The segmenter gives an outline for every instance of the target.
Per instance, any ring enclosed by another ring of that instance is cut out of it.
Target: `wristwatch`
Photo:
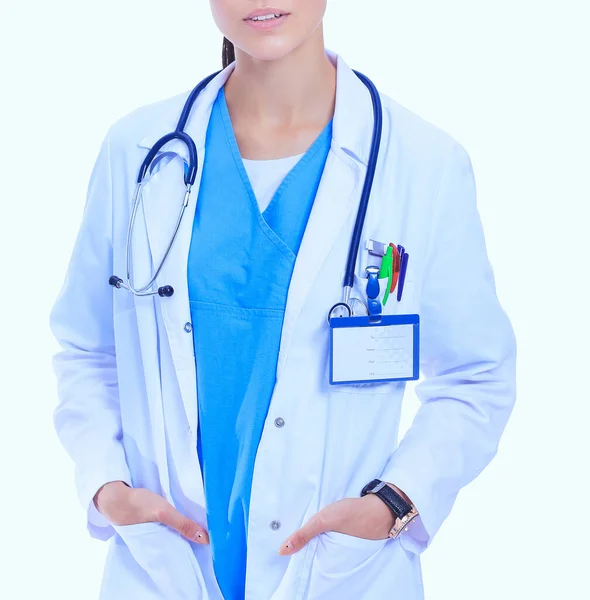
[[[403,530],[407,530],[408,526],[415,520],[418,515],[416,508],[410,504],[399,494],[385,482],[378,479],[374,479],[363,488],[361,492],[361,497],[370,493],[374,494],[380,498],[390,509],[395,517],[395,521],[388,535],[391,538],[397,538]]]

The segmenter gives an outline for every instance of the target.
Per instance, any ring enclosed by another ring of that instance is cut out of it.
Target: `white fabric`
[[[422,381],[415,388],[422,403],[410,429],[397,444],[404,383],[328,385],[329,332],[326,317],[330,306],[341,300],[343,272],[370,151],[373,117],[370,93],[342,58],[327,50],[327,55],[338,68],[332,145],[294,268],[283,323],[276,384],[256,457],[249,519],[246,597],[252,600],[333,600],[379,597],[387,590],[404,600],[423,599],[420,557],[448,515],[460,489],[478,475],[493,457],[515,399],[515,341],[511,324],[499,303],[477,208],[473,169],[467,152],[456,140],[383,94],[383,128],[380,156],[362,238],[402,244],[411,255],[402,302],[388,301],[384,314],[420,313]],[[114,526],[92,507],[92,497],[102,484],[118,479],[163,495],[182,513],[206,526],[205,498],[197,453],[197,378],[190,321],[186,268],[201,168],[175,242],[156,283],[175,287],[173,297],[136,297],[107,283],[112,274],[124,275],[127,227],[137,171],[148,151],[161,136],[173,130],[189,92],[136,110],[110,128],[92,173],[83,218],[61,292],[51,312],[51,328],[63,348],[54,358],[60,401],[54,415],[57,434],[76,465],[76,483],[91,537],[110,541],[100,600],[158,599],[222,600],[212,569],[211,547],[192,544],[167,527],[156,524]],[[329,531],[289,558],[277,555],[280,543],[326,504],[348,497],[358,497],[363,486],[377,476],[404,490],[421,513],[421,522],[395,540],[367,540]],[[143,286],[166,251],[184,193],[185,146],[174,140],[165,149],[174,156],[150,177],[143,190],[143,206],[138,210],[132,255],[136,283]],[[236,64],[232,63],[210,82],[196,101],[185,131],[194,139],[202,166],[212,103]],[[359,254],[352,296],[363,295],[363,270],[372,259],[364,248]],[[68,156],[57,160],[55,168],[68,172]],[[279,416],[285,426],[274,426]]]
[[[266,209],[278,188],[286,176],[305,153],[277,159],[263,160],[242,159],[258,203],[261,214]]]

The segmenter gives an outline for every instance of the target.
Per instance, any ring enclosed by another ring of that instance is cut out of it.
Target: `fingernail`
[[[279,555],[285,555],[290,553],[293,549],[293,547],[291,541],[289,540],[283,544],[279,550]]]

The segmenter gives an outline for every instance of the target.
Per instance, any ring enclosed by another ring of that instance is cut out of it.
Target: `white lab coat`
[[[255,463],[249,525],[246,595],[247,600],[334,600],[382,597],[411,600],[423,598],[420,556],[449,513],[460,488],[474,478],[492,458],[515,399],[515,342],[510,322],[499,304],[476,205],[476,193],[471,162],[464,148],[447,134],[382,94],[384,134],[359,255],[354,294],[362,297],[364,267],[372,261],[363,244],[367,238],[403,244],[411,256],[403,301],[388,301],[384,313],[418,313],[421,318],[421,369],[425,379],[416,386],[421,405],[413,424],[399,445],[397,439],[404,383],[328,385],[328,308],[341,299],[342,277],[370,147],[373,117],[370,93],[339,55],[325,50],[337,67],[337,91],[332,144],[292,277],[282,332],[276,383]],[[196,374],[190,318],[186,268],[209,114],[217,92],[234,68],[233,63],[220,73],[199,96],[186,128],[198,147],[199,173],[178,237],[157,284],[174,286],[174,296],[138,298],[108,285],[110,275],[125,276],[125,245],[132,195],[139,166],[154,142],[175,127],[187,93],[138,109],[115,123],[107,134],[91,177],[84,214],[63,287],[51,314],[51,328],[63,348],[54,358],[60,401],[54,415],[57,434],[76,465],[76,483],[92,537],[110,542],[101,591],[101,600],[154,599],[220,600],[221,596],[213,574],[210,547],[193,544],[162,524],[112,525],[95,508],[91,499],[102,484],[116,479],[160,493],[188,517],[206,525],[205,499],[196,448],[197,416]],[[422,515],[419,524],[398,540],[367,540],[333,532],[322,534],[290,558],[276,554],[281,542],[327,503],[358,495],[364,484],[376,477],[395,483],[408,494]],[[165,147],[166,157],[144,187],[144,206],[138,213],[132,254],[136,283],[145,282],[166,248],[183,196],[184,146],[174,142]],[[274,426],[280,416],[285,426]]]

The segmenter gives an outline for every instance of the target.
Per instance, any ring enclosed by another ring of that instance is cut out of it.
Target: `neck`
[[[273,128],[289,127],[302,123],[325,123],[332,117],[334,110],[336,83],[336,69],[325,54],[322,29],[318,28],[317,35],[313,35],[303,44],[281,59],[264,61],[256,59],[236,48],[236,65],[225,85],[226,100],[233,119]]]

